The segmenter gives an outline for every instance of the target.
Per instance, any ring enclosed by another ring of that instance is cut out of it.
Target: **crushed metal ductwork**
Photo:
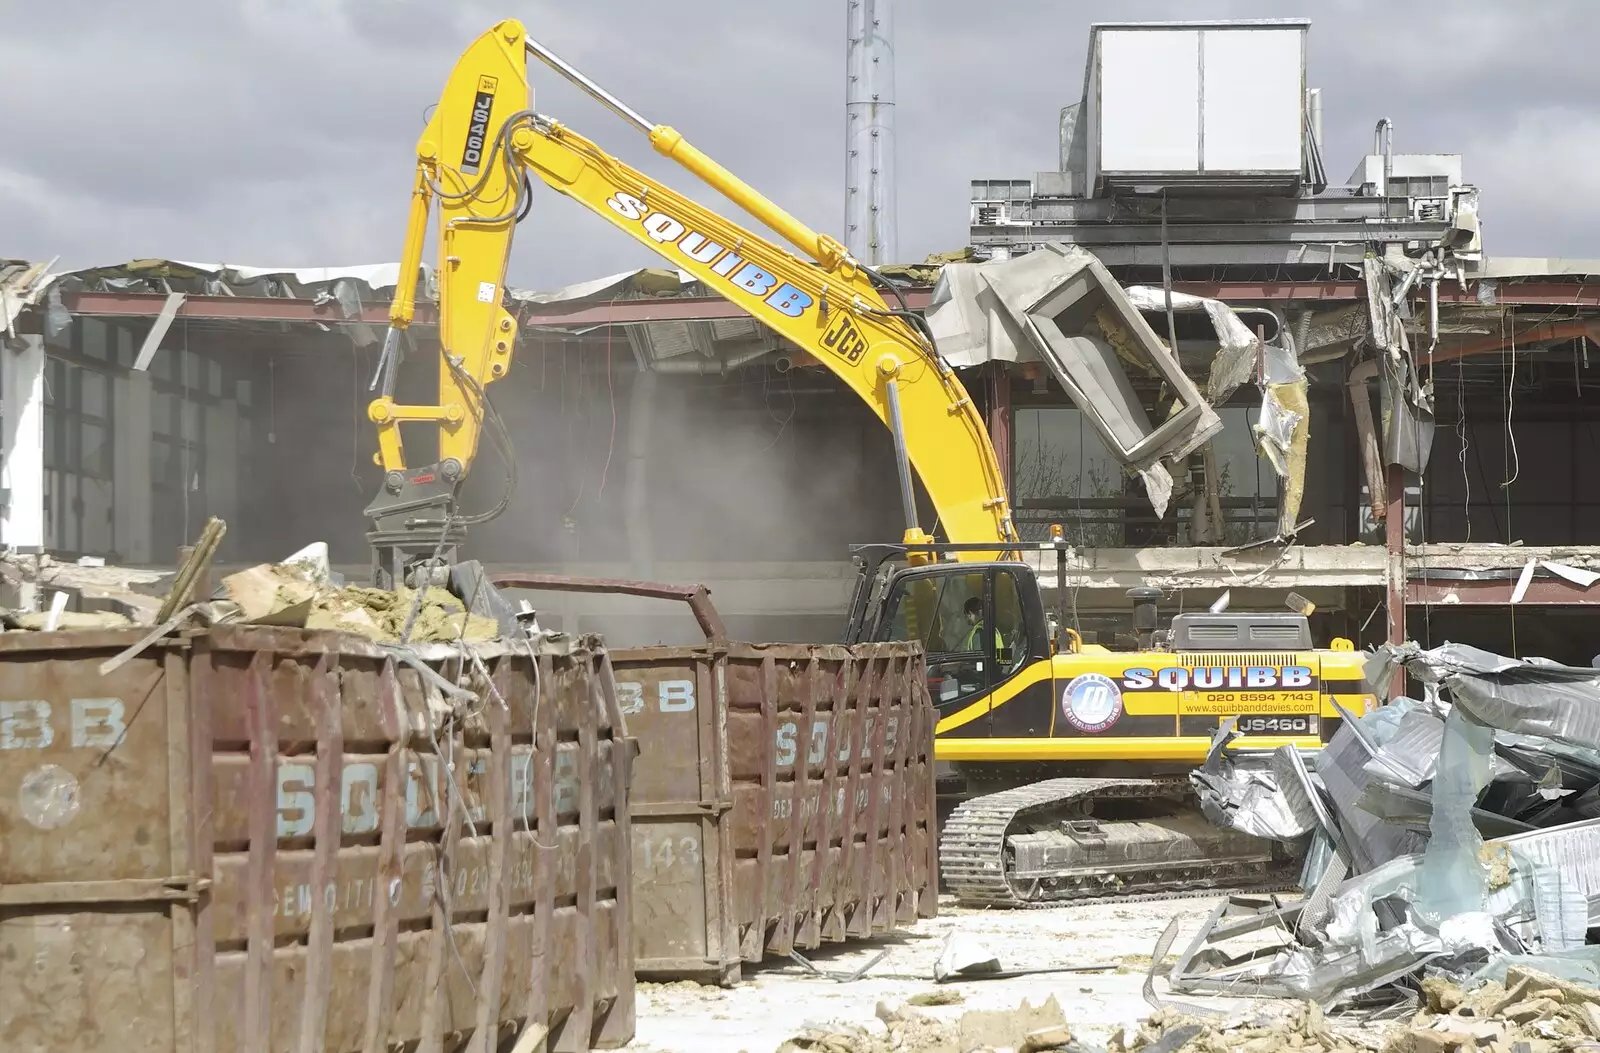
[[[1171,307],[1175,314],[1204,312],[1210,321],[1219,345],[1212,361],[1204,393],[1207,400],[1215,406],[1224,403],[1232,393],[1254,373],[1257,362],[1257,339],[1232,308],[1220,300],[1174,291],[1171,295]],[[1159,312],[1166,310],[1166,295],[1165,289],[1145,286],[1131,286],[1123,290],[1135,308],[1141,311]]]
[[[1364,260],[1369,329],[1364,339],[1374,358],[1352,371],[1351,379],[1363,383],[1375,374],[1379,382],[1382,411],[1383,464],[1401,466],[1416,474],[1425,472],[1434,434],[1434,412],[1432,384],[1423,382],[1407,334],[1406,321],[1408,308],[1405,296],[1424,273],[1424,268],[1413,263],[1400,267],[1375,257]],[[1430,320],[1430,330],[1437,334],[1437,320]],[[1426,280],[1436,283],[1439,275],[1431,273]]]
[[[1271,752],[1225,750],[1236,733],[1224,725],[1203,768],[1190,776],[1204,812],[1218,826],[1283,843],[1306,855],[1300,903],[1233,898],[1219,907],[1174,967],[1169,981],[1174,992],[1301,998],[1331,1006],[1365,995],[1413,992],[1423,977],[1438,975],[1468,986],[1525,965],[1588,984],[1600,977],[1600,945],[1588,942],[1590,928],[1600,928],[1600,669],[1561,666],[1541,659],[1515,660],[1456,643],[1429,650],[1410,644],[1380,648],[1366,663],[1369,684],[1386,685],[1398,666],[1423,686],[1424,699],[1400,697],[1367,714],[1349,713],[1323,750],[1303,757],[1290,745]],[[1242,953],[1228,945],[1248,935],[1255,941]],[[1262,946],[1261,933],[1276,931],[1278,941]]]
[[[1051,244],[1014,259],[944,266],[926,315],[941,355],[954,367],[989,361],[1042,360],[1099,434],[1109,451],[1142,479],[1158,516],[1163,516],[1172,491],[1171,465],[1182,466],[1184,459],[1221,430],[1223,422],[1183,370],[1175,353],[1155,334],[1130,298],[1093,254],[1074,246]],[[1158,382],[1171,405],[1163,420],[1154,423],[1133,383],[1134,377]]]

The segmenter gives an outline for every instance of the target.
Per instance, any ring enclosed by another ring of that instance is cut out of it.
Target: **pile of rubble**
[[[504,605],[475,563],[450,568],[449,588],[436,584],[419,591],[405,586],[390,590],[348,584],[329,566],[327,546],[317,542],[279,562],[256,565],[222,577],[216,587],[197,588],[208,576],[203,565],[180,569],[178,574],[108,567],[96,559],[64,564],[48,556],[0,558],[0,628],[31,631],[107,629],[157,625],[175,618],[212,625],[249,624],[351,632],[381,644],[480,642],[496,638],[505,629],[496,607]],[[465,584],[481,594],[470,610],[458,594],[462,567],[466,569]]]
[[[1279,1053],[1290,1049],[1307,1053],[1362,1053],[1375,1045],[1333,1028],[1318,1005],[1304,1002],[1276,1014],[1257,1013],[1219,1020],[1196,1017],[1171,1008],[1154,1012],[1131,1037],[1120,1031],[1109,1042],[1109,1053],[1176,1053],[1183,1049],[1196,1053]]]
[[[1099,1053],[1090,1047],[1077,1044],[1054,996],[1035,1008],[1026,1002],[1011,1010],[972,1010],[953,1018],[919,1012],[907,1005],[896,1008],[880,1002],[877,1009],[878,1027],[850,1025],[809,1027],[781,1045],[776,1053],[1043,1053],[1060,1050],[1075,1053]]]
[[[1401,667],[1424,686],[1424,699],[1399,698],[1369,714],[1350,714],[1315,760],[1288,747],[1265,754],[1222,749],[1233,736],[1231,725],[1218,734],[1206,766],[1192,776],[1204,810],[1219,825],[1287,843],[1305,852],[1304,899],[1289,905],[1233,899],[1222,904],[1174,967],[1168,981],[1174,991],[1302,998],[1329,1006],[1361,996],[1415,995],[1422,977],[1444,977],[1472,988],[1521,967],[1600,987],[1600,949],[1587,938],[1600,913],[1600,670],[1505,658],[1461,644],[1436,648],[1387,647],[1374,654],[1366,670],[1369,685],[1385,685]],[[1229,940],[1276,931],[1280,942],[1230,954]]]
[[[1079,1053],[1477,1053],[1567,1053],[1600,1045],[1600,990],[1519,965],[1511,965],[1501,980],[1490,980],[1467,988],[1436,976],[1420,983],[1419,1008],[1406,1020],[1380,1027],[1330,1019],[1316,1002],[1302,1001],[1286,1006],[1250,1009],[1226,1018],[1211,1009],[1171,1006],[1154,1011],[1135,1031],[1118,1030],[1103,1049],[1074,1037],[1054,997],[1039,1005],[989,1011],[970,1011],[955,1017],[920,1013],[908,1004],[894,1009],[880,1002],[874,1026],[834,1025],[808,1027],[779,1047],[778,1053],[1042,1053],[1057,1050]]]
[[[20,555],[9,551],[0,556],[0,625],[9,630],[39,631],[47,627],[84,629],[97,628],[117,628],[152,623],[161,604],[160,583],[170,573],[106,566],[103,560],[86,556],[77,562],[65,562],[47,554]],[[56,594],[64,595],[67,605],[51,618],[51,601]]]
[[[1302,1053],[1479,1053],[1555,1053],[1593,1047],[1600,1041],[1600,991],[1520,966],[1509,967],[1504,983],[1491,980],[1468,990],[1439,977],[1422,981],[1420,1008],[1406,1021],[1382,1031],[1334,1024],[1316,1003],[1302,1003],[1275,1014],[1244,1014],[1225,1020],[1198,1017],[1171,1009],[1155,1012],[1130,1039],[1119,1033],[1109,1044],[1109,1053],[1271,1053],[1293,1049]]]
[[[1438,979],[1423,982],[1426,1004],[1407,1026],[1392,1033],[1385,1044],[1385,1053],[1450,1053],[1480,1049],[1493,1053],[1549,1053],[1593,1045],[1600,1040],[1600,990],[1576,984],[1517,965],[1508,969],[1505,984],[1491,981],[1467,993],[1458,986]]]
[[[404,639],[417,643],[489,640],[500,634],[496,619],[469,612],[465,603],[446,588],[434,584],[419,592],[404,585],[392,590],[344,584],[331,578],[314,560],[291,560],[283,563],[259,565],[223,578],[219,595],[239,609],[239,619],[243,622],[351,632],[380,643],[397,643]]]

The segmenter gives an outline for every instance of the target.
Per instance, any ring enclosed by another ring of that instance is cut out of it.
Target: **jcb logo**
[[[856,328],[848,314],[841,312],[833,326],[825,333],[822,339],[823,346],[838,355],[850,364],[858,363],[867,350],[867,343]]]

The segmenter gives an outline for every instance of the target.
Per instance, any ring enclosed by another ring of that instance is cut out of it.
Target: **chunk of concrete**
[[[1051,1027],[1032,1032],[1025,1036],[1018,1049],[1018,1053],[1038,1053],[1042,1051],[1062,1049],[1070,1045],[1072,1041],[1072,1034],[1069,1028],[1063,1025]]]
[[[958,1024],[958,1041],[962,1049],[985,1046],[1019,1049],[1030,1035],[1052,1029],[1067,1030],[1064,1014],[1053,994],[1048,1000],[1036,1007],[1025,1001],[1018,1008],[991,1011],[973,1010],[964,1014]]]

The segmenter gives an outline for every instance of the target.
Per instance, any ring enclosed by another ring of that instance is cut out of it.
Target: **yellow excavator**
[[[506,20],[479,37],[461,57],[417,144],[417,169],[397,292],[369,416],[377,426],[384,487],[367,510],[378,584],[415,580],[418,567],[450,560],[471,523],[457,497],[485,434],[514,467],[511,443],[484,390],[511,368],[518,326],[501,301],[514,226],[528,211],[534,177],[627,233],[812,355],[872,408],[894,437],[907,530],[899,544],[857,546],[858,584],[846,618],[845,641],[918,640],[927,649],[929,687],[939,712],[934,750],[941,769],[941,878],[965,902],[1020,906],[1110,894],[1155,894],[1256,882],[1281,862],[1270,843],[1213,827],[1195,807],[1186,773],[1205,760],[1223,720],[1235,719],[1239,746],[1317,748],[1344,716],[1371,708],[1359,656],[1347,640],[1315,648],[1306,616],[1297,613],[1181,614],[1159,629],[1155,589],[1131,589],[1139,649],[1121,652],[1083,643],[1062,609],[1047,611],[1035,565],[1055,564],[1058,598],[1066,596],[1067,547],[1058,530],[1044,543],[1019,540],[994,449],[970,396],[938,354],[924,319],[907,308],[895,286],[830,238],[810,229],[689,144],[676,130],[646,120]],[[665,187],[529,105],[528,56],[539,59],[648,136],[649,142],[777,234],[797,251],[788,250]],[[413,320],[415,290],[430,214],[437,212],[440,367],[437,405],[402,405],[392,396],[399,335]],[[438,427],[439,460],[417,469],[406,463],[400,427],[413,422]],[[936,541],[917,526],[912,470],[933,502],[945,539]]]

